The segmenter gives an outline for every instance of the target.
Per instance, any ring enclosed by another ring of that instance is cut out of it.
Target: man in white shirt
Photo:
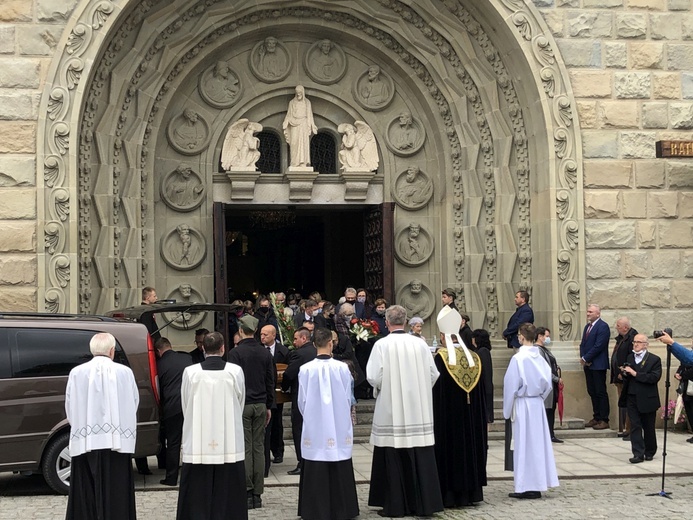
[[[332,347],[332,332],[325,328],[319,328],[315,330],[314,343],[317,348],[317,357],[299,368],[299,392],[297,403],[304,418],[301,437],[303,462],[299,490],[298,515],[307,519],[329,519],[345,520],[359,516],[359,510],[352,462],[353,428],[351,417],[351,402],[353,378],[347,365],[331,357]]]
[[[407,318],[405,307],[394,305],[386,309],[385,320],[390,334],[375,343],[366,368],[367,379],[373,387],[376,400],[370,444],[374,445],[369,498],[368,505],[384,507],[378,514],[389,517],[414,516],[429,516],[443,508],[434,449],[432,388],[439,376],[428,346],[423,340],[403,331]]]
[[[178,502],[177,520],[225,520],[229,518],[247,520],[247,505],[243,419],[243,412],[245,400],[245,382],[243,372],[240,366],[222,360],[225,349],[223,337],[219,332],[213,332],[204,337],[205,361],[185,368],[181,390],[181,401],[184,418],[182,444],[182,456],[183,464]]]
[[[109,333],[98,333],[90,340],[90,348],[93,359],[71,370],[66,388],[65,407],[70,429],[71,478],[66,518],[78,520],[97,518],[107,520],[127,520],[136,518],[134,484],[131,466],[131,458],[135,448],[139,395],[134,376],[130,368],[114,362],[116,339]]]

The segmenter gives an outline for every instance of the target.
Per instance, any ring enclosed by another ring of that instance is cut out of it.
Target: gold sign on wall
[[[656,156],[659,158],[693,158],[693,141],[656,141]]]

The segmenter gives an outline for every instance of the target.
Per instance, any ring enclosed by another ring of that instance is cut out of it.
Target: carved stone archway
[[[52,312],[97,312],[138,302],[140,287],[166,278],[156,237],[185,225],[191,215],[210,226],[212,190],[207,190],[200,205],[193,199],[185,218],[165,218],[158,213],[161,176],[170,173],[170,156],[158,157],[171,115],[166,107],[196,72],[206,70],[209,57],[220,51],[219,41],[251,46],[279,26],[286,36],[312,27],[333,35],[348,48],[366,47],[362,55],[378,60],[396,84],[409,93],[408,106],[428,137],[421,149],[426,158],[419,166],[435,185],[432,209],[416,214],[402,210],[400,224],[413,219],[434,231],[435,252],[426,267],[398,266],[399,287],[424,274],[426,283],[457,287],[473,320],[498,334],[514,290],[527,286],[542,304],[534,308],[567,341],[580,333],[573,325],[581,309],[583,236],[579,223],[582,211],[580,145],[569,82],[556,46],[537,10],[519,0],[433,2],[424,0],[407,4],[393,0],[382,0],[359,11],[336,11],[333,2],[314,1],[288,7],[277,1],[235,3],[207,0],[184,9],[176,2],[148,0],[82,0],[59,46],[64,52],[53,60],[42,101],[38,149],[39,179],[39,228],[47,246],[40,256],[40,305]],[[383,153],[383,196],[392,200],[391,187],[410,159]],[[203,285],[195,289],[211,300],[211,254],[192,267]],[[229,113],[244,102],[218,109],[209,120],[209,143],[214,143],[214,131],[234,117]],[[202,171],[214,172],[219,150],[211,147],[197,159]],[[388,105],[376,116],[384,120],[379,142],[386,143],[395,105]],[[201,237],[212,235],[202,224],[195,228]],[[246,87],[243,96],[265,95]],[[512,78],[522,78],[520,90]],[[348,97],[345,83],[340,97]],[[381,121],[372,115],[373,128]]]

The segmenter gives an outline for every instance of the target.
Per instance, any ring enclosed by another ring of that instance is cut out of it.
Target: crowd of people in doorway
[[[161,451],[157,460],[166,473],[162,485],[177,486],[182,453],[177,519],[247,518],[248,510],[262,507],[263,483],[272,463],[284,462],[283,400],[291,402],[291,426],[297,464],[288,474],[300,475],[298,515],[306,519],[351,519],[359,514],[351,455],[354,439],[356,400],[376,398],[370,441],[374,445],[368,503],[386,517],[428,516],[446,508],[468,506],[483,501],[488,443],[488,424],[494,421],[491,343],[488,331],[469,327],[469,316],[457,310],[455,290],[443,289],[434,347],[423,339],[420,317],[408,317],[406,309],[379,298],[371,302],[365,289],[347,288],[337,305],[314,293],[302,300],[297,294],[260,296],[252,306],[239,302],[229,324],[233,345],[226,345],[223,334],[203,329],[195,330],[195,348],[189,352],[174,351],[169,340],[158,335],[155,321],[146,324],[155,340],[161,404]],[[71,428],[72,476],[67,518],[136,518],[130,459],[134,446],[138,394],[130,369],[112,362],[116,340],[108,334],[97,334],[92,341],[93,359],[71,371],[65,405]],[[562,386],[561,369],[550,349],[550,329],[536,326],[527,291],[516,292],[515,311],[502,335],[514,351],[503,381],[503,416],[506,420],[506,469],[514,471],[514,499],[538,499],[545,490],[559,485],[552,444],[564,442],[554,434],[555,409]],[[660,407],[656,384],[661,376],[660,358],[647,352],[647,337],[634,331],[625,317],[615,323],[619,334],[611,358],[612,380],[619,390],[620,432],[633,446],[632,464],[653,458],[657,448],[654,433],[654,412]],[[603,335],[609,331],[596,305],[590,305],[579,351],[594,412],[588,426],[608,429],[608,398],[604,401],[606,367]],[[676,376],[685,382],[693,357],[664,331],[659,338],[688,364]],[[154,288],[144,288],[143,305],[157,302]],[[136,460],[139,473],[149,473],[145,460]],[[281,338],[284,331],[293,330],[293,338]],[[111,427],[85,430],[85,424]],[[633,348],[622,361],[624,348]]]

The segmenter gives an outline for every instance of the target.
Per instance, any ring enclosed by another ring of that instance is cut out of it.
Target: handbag
[[[681,413],[684,411],[684,405],[683,400],[681,395],[679,395],[677,399],[675,407],[674,420],[674,425],[678,424]]]
[[[689,396],[693,396],[693,381],[691,380],[690,379],[687,383],[686,390],[686,395]]]

